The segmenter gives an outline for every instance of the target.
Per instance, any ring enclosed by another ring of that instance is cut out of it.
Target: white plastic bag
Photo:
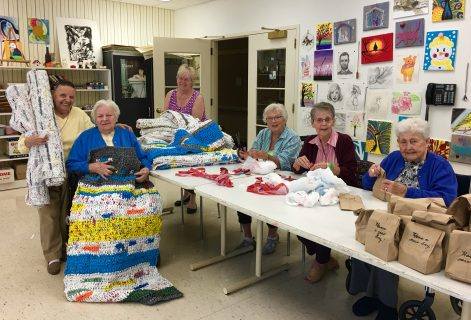
[[[277,165],[272,161],[269,161],[257,160],[249,156],[242,165],[243,170],[244,169],[249,170],[253,173],[256,174],[264,175],[272,172],[276,169]]]

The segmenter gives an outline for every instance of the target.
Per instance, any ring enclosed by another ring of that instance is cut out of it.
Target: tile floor
[[[24,204],[25,188],[0,192],[1,221],[0,226],[0,319],[96,319],[270,319],[317,320],[330,319],[356,319],[351,313],[351,305],[358,298],[349,295],[345,290],[346,269],[342,266],[345,257],[334,253],[341,262],[340,270],[327,276],[321,283],[310,285],[303,280],[303,267],[301,263],[300,245],[295,236],[291,236],[291,256],[286,257],[286,232],[281,231],[281,242],[275,254],[263,259],[263,268],[286,261],[293,263],[290,270],[252,286],[227,296],[221,291],[224,286],[253,274],[255,265],[254,254],[250,253],[197,271],[190,271],[188,264],[219,254],[219,224],[215,203],[205,202],[205,224],[206,236],[203,242],[199,237],[199,215],[186,216],[185,225],[181,224],[180,213],[165,216],[161,242],[162,262],[160,272],[185,294],[183,298],[152,307],[134,304],[100,304],[70,303],[64,299],[62,275],[54,276],[47,274],[38,236],[38,219],[36,210]],[[448,296],[437,294],[433,309],[438,319],[459,319],[450,306]],[[410,299],[422,299],[424,294],[423,287],[401,279],[400,286],[400,303]],[[228,249],[240,243],[241,235],[235,213],[228,210]],[[180,192],[176,188],[164,183],[157,183],[168,207]],[[375,319],[373,315],[365,319]]]

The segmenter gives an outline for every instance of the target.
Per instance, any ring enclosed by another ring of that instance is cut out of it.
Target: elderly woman
[[[371,190],[382,167],[386,173],[386,179],[383,183],[382,188],[390,193],[408,198],[442,197],[447,207],[457,195],[457,180],[452,168],[448,161],[440,156],[427,151],[429,136],[429,128],[427,122],[418,118],[411,118],[398,123],[396,127],[397,142],[399,147],[399,151],[394,151],[384,158],[380,165],[375,164],[371,166],[368,172],[363,178],[363,188]],[[366,292],[366,296],[358,300],[352,307],[353,313],[358,316],[366,316],[374,312],[379,311],[376,319],[397,319],[397,298],[398,276],[360,261],[352,259],[351,279],[349,291],[353,293]]]
[[[256,159],[271,160],[276,164],[278,169],[285,170],[290,170],[293,162],[300,149],[301,141],[297,134],[291,129],[286,126],[287,118],[287,112],[285,108],[282,104],[272,103],[265,108],[263,114],[263,118],[268,127],[259,132],[250,150],[248,151],[239,151],[239,156],[244,160],[249,156]],[[251,228],[251,217],[238,211],[239,222],[242,226],[244,233],[244,238],[241,244],[237,248],[251,247],[255,248],[255,242],[252,235]],[[270,254],[275,251],[279,238],[276,226],[268,225],[269,229],[267,241],[262,250],[262,254]]]
[[[352,140],[348,135],[336,132],[334,129],[335,119],[335,111],[333,106],[328,103],[322,102],[315,105],[311,110],[311,123],[317,134],[306,138],[299,156],[295,161],[293,165],[293,171],[296,173],[302,173],[309,170],[315,170],[319,168],[330,168],[334,174],[342,179],[349,185],[356,186],[357,182],[357,163],[355,159],[354,146]],[[320,281],[327,271],[338,268],[338,263],[334,258],[330,256],[331,249],[322,245],[298,236],[298,239],[305,245],[309,255],[317,255],[305,280],[314,283]]]
[[[182,64],[177,71],[177,88],[168,92],[165,98],[163,111],[171,110],[190,115],[203,121],[206,120],[204,99],[203,98],[199,91],[193,89],[193,83],[196,78],[196,73],[193,67],[190,67],[186,64]],[[185,193],[183,203],[188,203],[187,208],[187,213],[192,214],[197,211],[196,199],[194,191],[189,190],[185,190]],[[180,201],[176,201],[174,206],[178,206],[182,205]]]
[[[92,111],[92,116],[97,126],[82,132],[73,145],[66,163],[67,171],[83,175],[90,173],[96,173],[105,179],[113,173],[114,167],[107,162],[99,162],[89,163],[89,157],[90,151],[108,146],[134,148],[136,155],[142,164],[142,168],[135,174],[137,182],[143,182],[148,179],[151,166],[151,162],[148,160],[147,155],[142,149],[133,132],[115,125],[121,111],[114,101],[110,100],[100,100],[96,102]]]

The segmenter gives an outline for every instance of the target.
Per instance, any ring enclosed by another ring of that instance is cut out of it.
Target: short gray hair
[[[177,78],[181,77],[183,74],[188,73],[193,84],[196,78],[196,72],[194,68],[189,66],[186,64],[182,64],[178,69],[177,74]]]
[[[263,120],[266,124],[267,122],[267,114],[270,112],[275,111],[279,111],[281,112],[284,119],[287,120],[288,116],[287,110],[286,109],[284,105],[279,103],[272,103],[266,107],[265,108],[263,112]]]
[[[332,119],[335,119],[335,110],[332,104],[325,102],[318,102],[320,103],[316,103],[312,108],[310,112],[311,121],[312,123],[315,119],[315,113],[318,111],[326,111],[331,113],[332,117]]]
[[[91,113],[93,121],[96,123],[96,114],[98,109],[103,106],[107,106],[112,108],[115,114],[116,118],[117,119],[118,119],[120,114],[120,110],[118,106],[114,101],[110,99],[108,100],[103,99],[101,100],[100,100],[95,103]]]
[[[395,129],[396,136],[398,137],[402,134],[407,132],[412,133],[414,133],[422,135],[424,139],[429,139],[430,135],[430,129],[428,124],[425,120],[415,117],[411,118],[409,118],[405,120],[398,122]]]

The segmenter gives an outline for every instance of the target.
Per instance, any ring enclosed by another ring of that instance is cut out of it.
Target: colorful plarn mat
[[[161,212],[162,201],[156,188],[149,182],[145,185],[136,185],[134,173],[139,169],[139,162],[135,156],[134,150],[129,148],[115,148],[107,147],[91,153],[91,161],[111,161],[117,172],[105,180],[94,174],[86,175],[79,181],[77,190],[73,199],[70,218],[69,238],[67,248],[67,262],[64,281],[66,298],[70,301],[81,302],[136,302],[149,305],[182,297],[182,293],[175,288],[169,281],[161,276],[156,267],[159,254],[160,233],[162,226]],[[131,161],[128,160],[131,152]]]

